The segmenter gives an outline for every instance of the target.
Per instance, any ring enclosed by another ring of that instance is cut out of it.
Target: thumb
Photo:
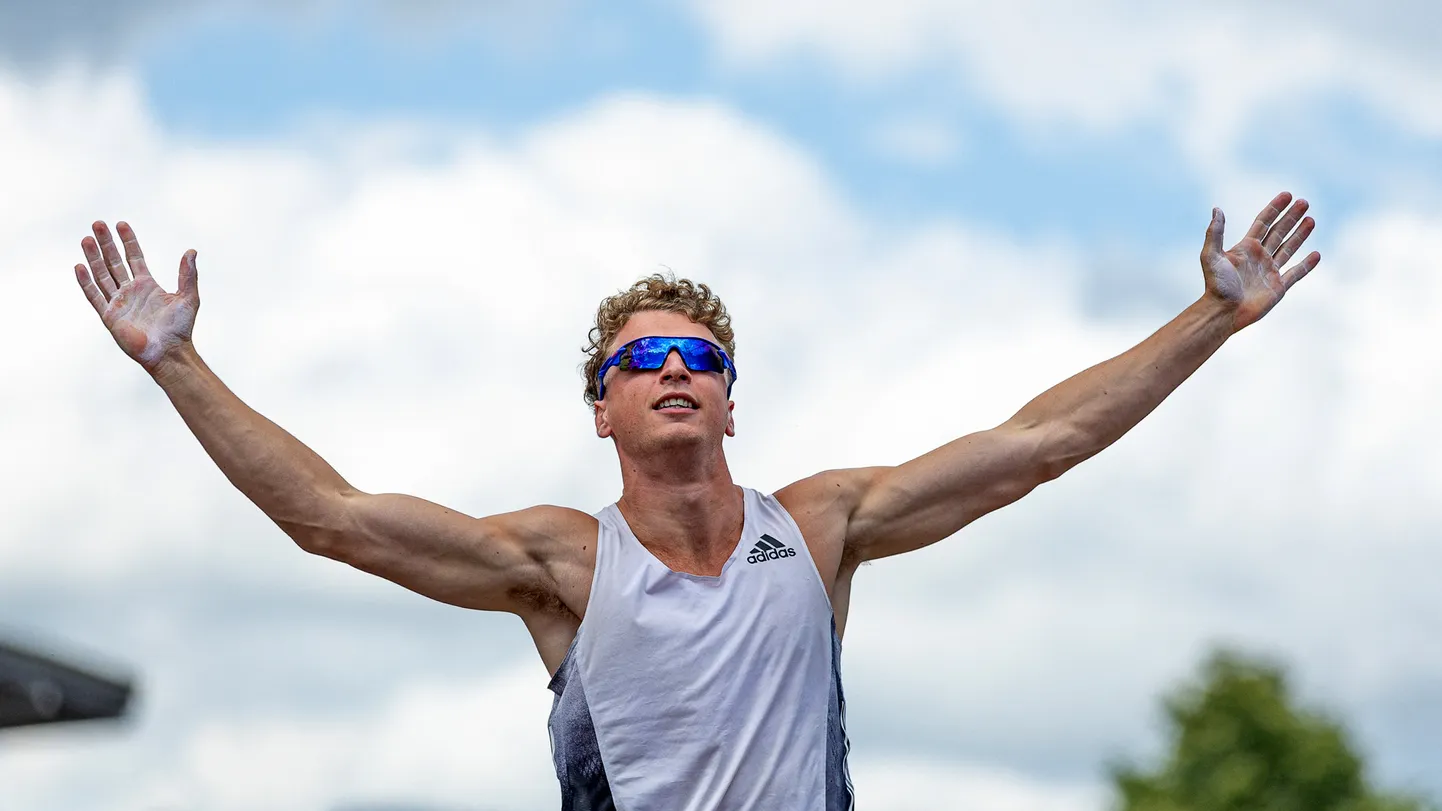
[[[1203,255],[1215,254],[1224,252],[1223,243],[1223,234],[1225,222],[1224,214],[1220,208],[1214,207],[1211,220],[1207,228],[1203,248]]]
[[[193,249],[187,251],[181,259],[179,274],[178,294],[198,304],[198,274],[195,261],[197,254]]]

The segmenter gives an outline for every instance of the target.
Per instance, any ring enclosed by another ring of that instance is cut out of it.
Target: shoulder
[[[505,544],[536,563],[543,563],[572,556],[574,550],[586,545],[593,546],[598,524],[595,517],[575,509],[550,505],[538,505],[511,512],[495,514],[480,520],[486,536],[505,540]]]
[[[597,532],[598,522],[596,517],[573,508],[551,505],[537,505],[514,512],[496,515],[491,518],[504,525],[513,535],[538,553],[559,542],[565,544],[585,536],[592,536]]]
[[[533,602],[542,594],[552,595],[571,612],[581,615],[588,600],[592,573],[595,565],[599,522],[596,517],[576,509],[551,505],[538,505],[518,511],[494,516],[492,520],[501,522],[522,551],[534,564],[541,575],[540,587],[524,602]]]
[[[890,467],[873,467],[827,470],[793,483],[775,492],[773,496],[796,522],[819,568],[828,581],[847,565],[853,565],[858,562],[849,560],[845,550],[850,521],[860,503],[875,483]]]
[[[793,483],[775,492],[774,496],[794,516],[803,513],[809,516],[834,518],[839,516],[848,518],[865,495],[882,475],[893,468],[885,466],[828,470]]]
[[[823,490],[843,496],[848,493],[863,490],[885,472],[894,469],[890,466],[871,466],[873,467],[846,468],[826,470],[788,485],[775,493],[779,499],[783,493],[811,495]]]

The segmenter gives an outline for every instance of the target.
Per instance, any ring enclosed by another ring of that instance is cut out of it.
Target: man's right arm
[[[116,225],[124,247],[123,256],[105,222],[96,221],[81,245],[87,261],[74,267],[78,285],[118,345],[160,384],[187,425],[226,477],[303,549],[345,562],[427,596],[461,606],[533,615],[536,606],[554,607],[559,595],[554,581],[559,570],[575,581],[577,555],[594,535],[594,519],[580,512],[556,507],[539,507],[478,520],[418,498],[391,494],[373,495],[356,490],[311,449],[246,405],[222,383],[197,354],[190,339],[201,302],[194,250],[182,257],[176,293],[163,291],[150,273],[134,231],[125,222]]]
[[[522,613],[542,596],[555,593],[548,563],[566,550],[566,540],[586,531],[587,516],[575,510],[544,506],[478,519],[419,498],[397,494],[370,494],[356,489],[309,447],[241,401],[209,368],[188,341],[171,352],[151,372],[193,434],[230,482],[280,527],[302,550],[344,562],[431,598],[463,607]]]

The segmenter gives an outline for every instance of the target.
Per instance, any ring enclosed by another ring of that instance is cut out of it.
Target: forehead
[[[666,311],[644,311],[632,314],[612,342],[610,350],[634,339],[650,336],[698,337],[720,344],[710,329],[693,321],[685,314]]]

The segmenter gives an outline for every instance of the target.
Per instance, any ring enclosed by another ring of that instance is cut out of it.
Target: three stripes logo
[[[746,561],[751,564],[795,556],[796,551],[783,543],[767,534],[763,534],[760,540],[752,550]]]

